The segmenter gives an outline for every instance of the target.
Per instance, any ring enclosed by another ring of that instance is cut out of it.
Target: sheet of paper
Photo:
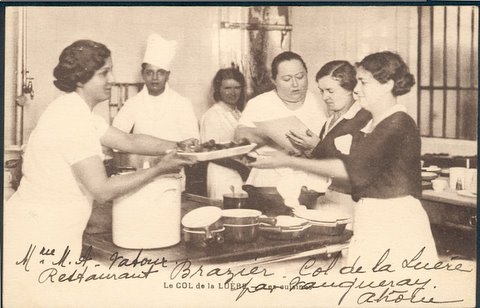
[[[290,140],[285,135],[291,130],[307,132],[308,128],[301,120],[294,116],[289,116],[291,117],[286,117],[272,120],[257,122],[253,123],[266,134],[270,138],[276,143],[286,150],[291,151],[295,149]]]

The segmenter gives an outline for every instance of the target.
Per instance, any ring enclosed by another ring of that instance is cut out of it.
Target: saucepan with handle
[[[221,245],[224,241],[224,227],[221,219],[222,215],[222,211],[220,208],[213,206],[205,206],[193,210],[186,214],[182,219],[183,232],[184,240],[187,246],[187,247],[198,248],[204,248]]]
[[[275,225],[276,221],[275,217],[265,217],[260,211],[251,209],[227,209],[222,211],[222,219],[225,230],[225,239],[232,242],[239,243],[255,241],[258,236],[259,226],[262,224]]]

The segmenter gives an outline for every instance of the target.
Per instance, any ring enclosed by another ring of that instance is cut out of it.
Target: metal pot
[[[245,242],[250,242],[256,240],[258,233],[258,228],[261,223],[274,225],[276,221],[276,218],[263,216],[260,211],[251,209],[228,209],[222,211],[222,219],[225,230],[225,238],[229,241],[240,243]]]
[[[224,194],[223,197],[223,208],[226,209],[245,208],[249,208],[248,205],[248,199],[249,195],[245,193],[237,193],[233,194],[231,193],[229,194]]]
[[[188,213],[182,218],[183,232],[183,239],[187,246],[187,247],[204,248],[223,244],[223,234],[225,229],[222,222],[221,217],[222,210],[220,208],[213,206],[205,206],[193,210]]]
[[[258,210],[270,216],[287,215],[291,213],[291,209],[285,205],[283,199],[275,187],[257,187],[250,185],[243,185],[242,189],[248,193],[248,199],[247,203],[249,208]]]
[[[259,228],[262,236],[266,238],[278,240],[290,240],[297,239],[303,236],[306,232],[311,226],[308,221],[297,217],[285,216],[276,216],[277,222],[275,226],[271,226],[261,225]]]
[[[203,228],[183,228],[183,236],[184,241],[188,247],[199,248],[204,248],[217,246],[223,244],[224,240],[224,233],[225,229],[222,225],[220,228],[213,226],[209,227]]]
[[[311,226],[310,231],[310,232],[318,234],[327,235],[340,235],[344,232],[349,221],[345,220],[338,220],[334,222],[320,222],[310,221]]]

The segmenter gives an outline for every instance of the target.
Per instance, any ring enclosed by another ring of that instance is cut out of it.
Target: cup
[[[248,193],[236,193],[234,194],[224,194],[223,197],[223,208],[226,209],[236,209],[247,208]]]
[[[466,169],[465,178],[464,189],[476,194],[477,190],[477,169]]]
[[[445,190],[448,184],[447,180],[441,179],[436,179],[431,181],[433,189],[436,192],[441,192]]]
[[[457,182],[459,182],[462,184],[462,188],[460,189],[464,189],[465,183],[465,178],[467,170],[467,168],[461,167],[452,167],[451,169],[450,167],[449,178],[449,183],[450,189],[455,190],[456,188]]]

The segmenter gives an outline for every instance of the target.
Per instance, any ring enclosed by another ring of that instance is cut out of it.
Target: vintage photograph
[[[423,305],[445,307],[476,307],[478,57],[479,7],[466,5],[394,6],[266,6],[246,4],[234,6],[159,6],[6,6],[4,45],[4,154],[2,292],[3,307],[416,307]]]

